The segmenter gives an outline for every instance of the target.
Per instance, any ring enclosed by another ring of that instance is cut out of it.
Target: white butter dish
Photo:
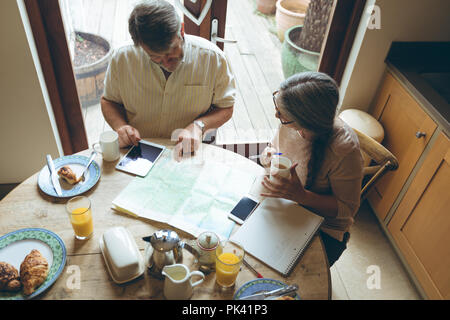
[[[129,231],[123,227],[114,227],[107,230],[100,239],[100,247],[109,272],[114,282],[121,284],[132,280],[142,275],[145,270],[144,260],[138,248],[134,239]]]

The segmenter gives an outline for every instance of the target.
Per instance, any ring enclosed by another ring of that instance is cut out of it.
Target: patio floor
[[[280,122],[275,118],[272,97],[272,92],[277,89],[280,83],[284,78],[282,71],[280,54],[281,44],[276,35],[273,19],[267,17],[257,13],[254,0],[228,0],[226,32],[225,38],[238,40],[237,44],[225,44],[224,49],[236,78],[238,91],[232,119],[218,129],[216,144],[235,144],[270,141]],[[76,30],[99,34],[111,42],[114,48],[131,43],[131,39],[128,33],[127,20],[136,0],[71,0],[69,2],[73,24]],[[99,104],[83,108],[83,112],[88,139],[90,145],[97,140],[100,133],[110,128],[104,119]]]

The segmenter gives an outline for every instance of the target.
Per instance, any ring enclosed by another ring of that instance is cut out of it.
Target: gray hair
[[[168,50],[175,36],[179,34],[181,27],[181,19],[173,6],[165,0],[149,0],[141,3],[135,6],[128,20],[129,28],[129,32],[136,46],[143,44],[155,52],[163,52]]]

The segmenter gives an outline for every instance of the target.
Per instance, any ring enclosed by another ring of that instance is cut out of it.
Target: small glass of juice
[[[93,232],[93,222],[91,208],[91,202],[87,197],[83,196],[77,196],[69,200],[66,205],[66,210],[69,216],[73,229],[75,233],[75,237],[80,240],[87,240],[92,236]]]
[[[234,286],[235,282],[244,258],[245,252],[243,248],[240,244],[234,242],[226,241],[222,241],[216,250],[216,281],[219,286],[223,288],[228,288]]]

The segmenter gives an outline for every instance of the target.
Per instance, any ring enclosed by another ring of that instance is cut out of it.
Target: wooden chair
[[[398,160],[392,153],[374,139],[361,132],[356,129],[353,129],[356,133],[359,139],[360,147],[361,151],[365,153],[373,160],[369,166],[363,168],[363,183],[361,191],[361,200],[365,199],[371,187],[385,174],[387,170],[396,170],[398,167]],[[374,163],[375,161],[375,165],[371,165]]]

